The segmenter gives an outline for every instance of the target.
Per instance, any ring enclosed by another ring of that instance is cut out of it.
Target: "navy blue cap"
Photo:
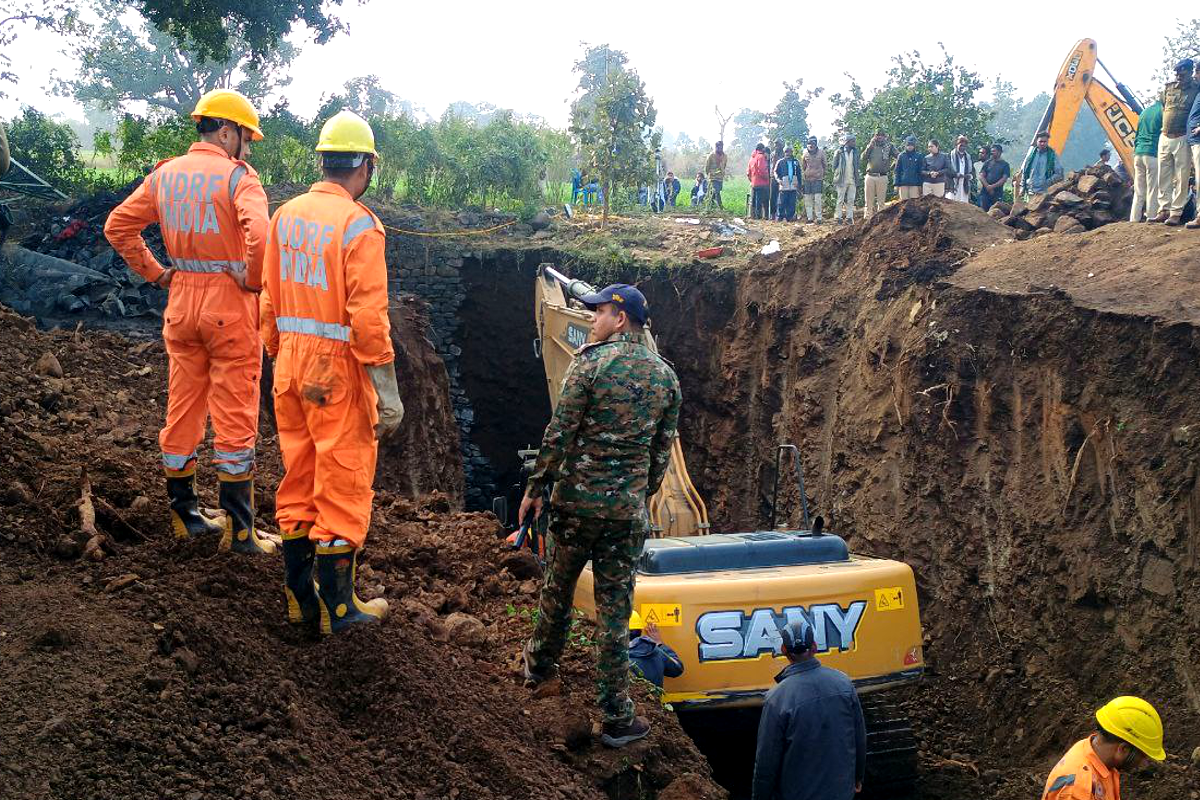
[[[905,139],[905,144],[907,145],[911,144],[912,145],[917,145],[917,138],[913,135],[908,135]]]
[[[780,631],[783,642],[783,654],[798,654],[810,652],[815,643],[815,632],[812,626],[807,620],[802,617],[787,623]]]
[[[592,311],[601,304],[612,303],[625,312],[640,324],[644,325],[648,318],[648,307],[644,295],[635,287],[625,284],[613,284],[596,293],[586,295],[579,300]]]
[[[1177,71],[1183,69],[1194,69],[1194,61],[1190,58],[1184,58],[1176,64],[1174,69]]]

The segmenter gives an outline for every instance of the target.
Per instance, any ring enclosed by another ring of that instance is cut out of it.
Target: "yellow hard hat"
[[[629,620],[629,630],[644,630],[644,622],[637,610],[633,610]]]
[[[192,113],[192,118],[197,121],[204,117],[229,120],[251,131],[253,141],[263,140],[263,135],[259,126],[259,116],[250,101],[238,91],[230,89],[216,89],[206,93],[201,97]]]
[[[360,116],[349,110],[344,110],[339,112],[325,122],[321,130],[316,148],[316,152],[366,153],[377,157],[373,132],[368,122]]]
[[[1096,712],[1096,719],[1103,730],[1126,741],[1156,761],[1164,761],[1165,753],[1162,745],[1163,735],[1163,727],[1159,715],[1152,705],[1142,699],[1132,696],[1121,696],[1112,700]]]

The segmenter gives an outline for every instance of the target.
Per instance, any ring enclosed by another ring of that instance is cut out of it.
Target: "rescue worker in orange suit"
[[[320,622],[322,633],[332,634],[352,625],[382,619],[388,608],[386,599],[360,600],[354,587],[357,554],[365,542],[370,520],[378,440],[397,430],[403,416],[390,335],[384,229],[374,214],[357,201],[370,184],[377,156],[370,124],[347,110],[325,121],[317,144],[324,180],[277,210],[269,225],[261,319],[261,335],[274,362],[274,403],[285,472],[276,495],[277,520],[283,536],[286,596],[290,623]]]
[[[1046,783],[1042,800],[1120,800],[1120,773],[1138,769],[1150,759],[1161,762],[1165,759],[1162,722],[1157,712],[1150,703],[1137,697],[1123,696],[1114,699],[1096,712],[1097,730],[1091,736],[1076,743],[1053,768]]]
[[[169,292],[162,333],[169,361],[167,419],[159,437],[173,527],[179,538],[222,532],[221,548],[249,554],[275,552],[275,543],[255,533],[254,472],[263,346],[258,334],[258,305],[268,212],[267,198],[255,171],[245,162],[251,141],[262,140],[258,115],[249,101],[235,90],[217,89],[202,96],[193,113],[200,139],[185,155],[161,162],[129,197],[111,212],[104,229],[108,240],[136,273]],[[220,480],[219,503],[225,514],[223,526],[201,513],[195,489],[197,450],[211,415],[214,432],[214,464]],[[171,265],[159,264],[140,234],[151,223],[159,223]]]

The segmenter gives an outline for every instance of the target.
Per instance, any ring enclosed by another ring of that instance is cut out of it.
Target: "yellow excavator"
[[[1139,116],[1144,108],[1126,85],[1116,79],[1099,58],[1096,40],[1085,38],[1076,43],[1064,61],[1057,78],[1052,97],[1035,132],[1047,131],[1050,135],[1049,146],[1061,156],[1082,105],[1086,101],[1130,175],[1133,175],[1134,159],[1133,150]],[[1097,66],[1101,67],[1113,81],[1115,92],[1097,78],[1095,72]],[[1034,152],[1036,143],[1032,142],[1018,175],[1023,175],[1025,164]]]
[[[774,518],[769,530],[721,534],[710,533],[707,509],[688,474],[680,441],[676,438],[668,471],[660,491],[648,501],[652,533],[638,562],[634,606],[644,620],[656,622],[664,642],[677,652],[685,666],[682,676],[666,679],[662,700],[682,712],[757,707],[782,667],[779,628],[792,618],[805,617],[814,625],[821,662],[849,674],[860,691],[868,724],[869,783],[897,788],[916,780],[916,744],[910,725],[879,693],[920,679],[924,669],[921,628],[913,570],[904,563],[850,552],[842,537],[824,531],[821,516],[810,521],[799,451],[792,445],[780,445],[776,455],[776,500],[782,471],[789,456],[797,480],[802,516],[800,529],[777,528]],[[578,300],[595,289],[581,280],[572,280],[548,264],[542,264],[535,279],[536,351],[543,361],[551,403],[556,406],[564,377],[577,350],[589,340],[593,316]],[[593,577],[589,566],[578,583],[574,605],[585,614],[594,617]],[[524,450],[528,470],[537,451]],[[646,330],[647,345],[658,352],[652,335]]]

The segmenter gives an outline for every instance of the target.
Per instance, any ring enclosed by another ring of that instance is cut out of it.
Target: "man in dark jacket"
[[[783,653],[790,663],[776,678],[777,684],[766,695],[759,727],[752,793],[752,800],[851,800],[862,788],[866,758],[866,734],[862,710],[853,684],[845,674],[817,662],[814,630],[807,620],[801,618],[787,624],[781,631]]]
[[[639,613],[634,611],[629,621],[630,635],[629,651],[630,665],[634,672],[661,689],[663,686],[665,677],[680,677],[684,671],[684,666],[675,651],[664,643],[655,622],[644,622]]]
[[[778,209],[777,220],[782,221],[793,221],[795,217],[801,179],[801,165],[794,155],[793,149],[790,145],[785,148],[783,157],[776,163],[774,175],[780,189],[778,201]]]
[[[905,140],[905,149],[899,155],[896,162],[894,182],[901,200],[920,197],[923,182],[922,173],[925,168],[925,160],[923,155],[916,150],[917,141],[915,136],[909,135]]]
[[[779,216],[779,192],[780,188],[779,184],[775,179],[775,165],[784,158],[784,151],[785,145],[782,139],[776,139],[772,150],[769,157],[769,165],[772,177],[769,205],[769,219],[777,219]]]

